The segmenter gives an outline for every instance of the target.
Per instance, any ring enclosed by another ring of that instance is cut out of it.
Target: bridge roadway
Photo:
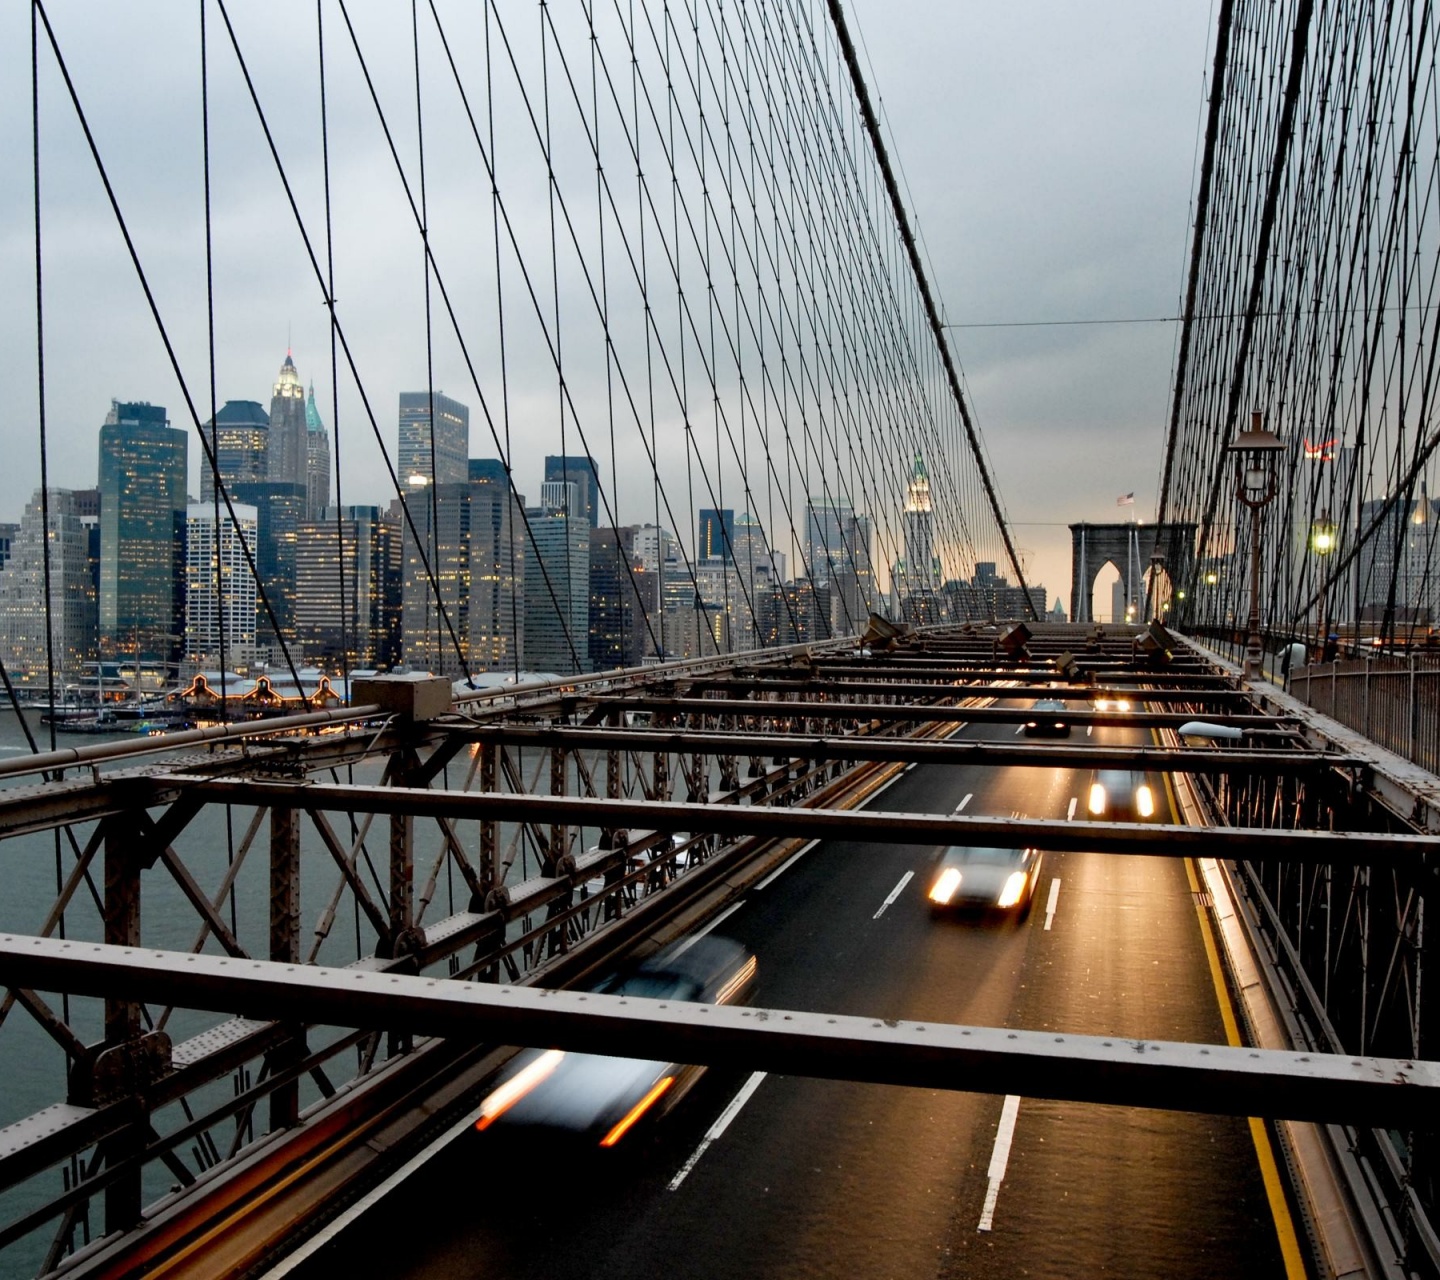
[[[639,1148],[609,1154],[468,1131],[292,1270],[295,1280],[351,1274],[427,1277],[822,1277],[1161,1275],[1169,1277],[1284,1276],[1285,1268],[1249,1126],[1241,1119],[1021,1100],[989,1231],[980,1231],[1005,1105],[1000,1098],[776,1077],[763,1078],[722,1133],[673,1187],[712,1125],[747,1083],[746,1076],[714,1072]],[[717,930],[746,944],[760,957],[755,1005],[969,1023],[1224,1043],[1220,1006],[1185,865],[1179,861],[1083,854],[1047,855],[1031,917],[1022,925],[931,919],[923,897],[933,848],[830,843],[810,850],[777,879],[753,890]],[[1063,817],[1090,781],[1084,770],[920,766],[901,776],[883,795],[886,809],[944,813],[966,800],[966,813]],[[999,725],[969,725],[965,736],[997,741],[1015,730]],[[1140,742],[1142,730],[1101,730],[1105,742]],[[910,871],[915,874],[884,911],[881,906]],[[1060,884],[1049,929],[1046,920],[1054,880]]]

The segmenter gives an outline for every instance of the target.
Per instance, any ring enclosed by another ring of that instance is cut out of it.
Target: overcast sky
[[[1177,315],[1188,246],[1189,201],[1213,24],[1211,4],[853,0],[848,10],[880,100],[948,319],[958,325],[1046,320],[1137,319]],[[1069,521],[1124,518],[1115,498],[1134,490],[1138,518],[1152,518],[1177,325],[1171,323],[1033,328],[954,328],[951,338],[1029,576],[1069,602]],[[99,6],[54,0],[50,11],[202,415],[208,417],[195,4],[163,1]],[[165,403],[178,426],[189,418],[53,64],[42,55],[42,105],[47,407],[51,483],[79,488],[95,484],[97,431],[112,397]],[[267,400],[287,344],[330,420],[329,336],[319,291],[231,59],[213,45],[211,78],[218,399]],[[408,211],[373,121],[354,110],[330,120],[339,305],[373,322],[354,331],[375,416],[393,449],[395,392],[425,383],[423,326],[399,322],[417,306],[419,259],[397,293],[386,226],[405,255]],[[38,481],[27,5],[0,7],[0,143],[10,179],[0,192],[0,371],[7,405],[0,519],[17,519]],[[309,226],[323,226],[313,70],[313,9],[258,2],[231,7],[264,100],[279,105],[270,118]],[[488,193],[476,164],[447,163],[447,146],[470,147],[461,112],[434,110],[427,120],[432,228],[481,228],[475,242],[488,243]],[[386,481],[356,389],[342,373],[346,502],[386,502]],[[516,340],[510,382],[512,423],[552,410],[554,375]],[[460,348],[437,327],[435,385],[472,404],[472,455],[494,454]],[[486,262],[458,240],[439,245],[457,298],[486,296]],[[398,23],[396,6],[354,5],[362,39],[382,48]],[[511,192],[522,235],[542,231],[543,190]],[[461,315],[477,361],[495,341],[494,325],[482,314]],[[478,49],[470,6],[456,7],[453,35],[462,62]],[[333,94],[354,104],[363,88],[352,65],[335,59]],[[535,495],[545,443],[519,466],[521,488]],[[520,143],[523,103],[501,99],[495,108]],[[381,92],[406,99],[400,70],[378,67]],[[530,31],[533,4],[500,6]],[[540,389],[532,406],[525,372],[531,359]],[[225,40],[213,7],[211,40]],[[501,162],[512,132],[500,130]]]

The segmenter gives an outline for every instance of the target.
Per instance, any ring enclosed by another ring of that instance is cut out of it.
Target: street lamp
[[[1245,654],[1243,667],[1245,678],[1252,681],[1261,678],[1263,652],[1260,634],[1259,601],[1260,558],[1259,545],[1261,523],[1260,512],[1274,498],[1278,488],[1279,455],[1286,447],[1276,435],[1262,427],[1262,413],[1255,411],[1249,431],[1241,431],[1226,450],[1237,457],[1236,498],[1251,510],[1251,547],[1250,600]]]
[[[1319,581],[1316,647],[1323,653],[1328,636],[1327,601],[1327,573],[1324,560],[1337,548],[1337,530],[1327,510],[1322,512],[1319,518],[1312,527],[1310,543],[1312,552],[1320,559],[1318,574]]]

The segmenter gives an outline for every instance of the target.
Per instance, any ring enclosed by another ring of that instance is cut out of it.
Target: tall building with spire
[[[903,565],[897,566],[896,585],[901,593],[930,592],[939,590],[942,575],[941,566],[935,551],[931,486],[922,456],[916,454],[911,480],[908,485],[904,513],[904,534],[905,554]]]
[[[308,465],[308,434],[305,392],[291,355],[288,350],[274,387],[269,416],[268,479],[276,483],[306,485]]]
[[[306,454],[307,520],[319,520],[329,504],[331,457],[329,435],[315,401],[314,385],[312,380],[305,404],[307,450]]]

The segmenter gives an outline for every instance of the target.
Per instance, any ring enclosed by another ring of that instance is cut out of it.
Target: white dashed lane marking
[[[895,887],[874,914],[873,918],[878,919],[882,916],[889,906],[893,904],[914,875],[914,870],[906,872]]]

